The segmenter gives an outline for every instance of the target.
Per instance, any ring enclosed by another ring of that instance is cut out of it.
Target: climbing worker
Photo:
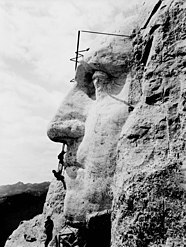
[[[60,154],[58,155],[59,163],[63,165],[64,165],[64,156],[66,152],[64,149],[65,148],[65,144],[63,142],[62,150]]]
[[[57,180],[62,182],[63,184],[64,189],[66,190],[66,185],[65,180],[63,174],[65,168],[64,167],[64,155],[66,152],[65,150],[64,152],[65,144],[64,142],[63,145],[61,153],[58,156],[59,161],[58,170],[59,171],[53,170],[52,171]]]
[[[46,238],[45,243],[45,247],[47,247],[50,241],[52,240],[53,234],[52,235],[54,225],[52,220],[51,220],[50,216],[47,216],[47,220],[45,222],[45,226],[44,224],[45,229],[45,233],[47,237]]]
[[[65,155],[66,151],[62,150],[60,154],[58,155],[59,163],[64,164],[64,153]]]
[[[53,170],[52,171],[57,180],[62,182],[63,184],[64,189],[66,190],[66,185],[64,176],[61,174],[61,171],[57,171]]]

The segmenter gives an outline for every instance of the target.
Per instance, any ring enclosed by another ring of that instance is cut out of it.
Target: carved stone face
[[[92,53],[78,66],[75,79],[76,83],[74,87],[62,103],[49,126],[48,133],[49,138],[56,142],[67,143],[67,153],[65,157],[66,169],[65,179],[67,184],[67,190],[64,205],[64,211],[66,218],[72,219],[76,221],[84,221],[87,215],[94,212],[98,212],[107,209],[111,209],[112,199],[112,183],[116,165],[116,151],[118,139],[120,135],[121,129],[128,116],[128,105],[124,102],[128,102],[128,94],[130,79],[130,69],[129,65],[131,49],[131,41],[120,37],[114,37],[112,40],[108,40]]]

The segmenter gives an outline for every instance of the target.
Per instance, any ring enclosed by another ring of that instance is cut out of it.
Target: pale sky
[[[0,185],[5,184],[11,184],[19,181],[32,183],[36,182],[51,181],[52,177],[51,169],[57,169],[57,156],[61,150],[61,144],[51,142],[48,138],[46,132],[49,123],[63,98],[73,85],[69,82],[74,76],[74,63],[69,60],[74,54],[76,48],[77,30],[82,29],[96,31],[104,31],[115,22],[123,18],[131,4],[135,4],[141,0],[33,0],[0,0],[0,114]],[[92,41],[92,37],[87,34],[83,34],[81,42],[82,49],[86,49]]]

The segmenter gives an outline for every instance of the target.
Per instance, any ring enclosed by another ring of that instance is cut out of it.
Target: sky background
[[[85,30],[100,31],[109,30],[109,27],[115,22],[123,19],[123,16],[127,14],[131,7],[136,5],[139,0],[39,0],[0,0],[0,114],[0,185],[5,184],[11,184],[21,181],[25,183],[31,182],[32,183],[36,182],[51,181],[52,177],[51,169],[57,169],[57,156],[61,150],[61,144],[51,142],[48,138],[46,133],[48,125],[64,97],[73,86],[69,81],[74,77],[74,63],[69,60],[74,54],[76,48],[77,30],[81,29]],[[80,49],[86,49],[92,41],[93,37],[88,34],[83,34]]]

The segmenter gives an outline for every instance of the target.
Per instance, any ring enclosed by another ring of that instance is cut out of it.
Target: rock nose
[[[86,94],[76,86],[70,92],[64,100],[52,120],[49,124],[47,131],[47,134],[50,139],[55,142],[68,142],[69,139],[75,139],[80,138],[84,136],[84,129],[85,129],[84,125],[87,115],[87,109],[90,100]]]
[[[60,143],[68,142],[68,139],[76,139],[82,137],[84,134],[84,124],[81,120],[75,119],[62,120],[58,120],[54,119],[49,125],[47,132],[48,137],[53,141],[56,142],[62,142]]]
[[[88,114],[88,110],[92,103],[94,97],[95,91],[94,86],[92,82],[92,73],[93,70],[88,64],[84,63],[79,65],[77,69],[75,78],[76,84],[71,90],[65,98],[58,110],[53,119],[50,123],[48,127],[47,134],[50,139],[55,142],[68,142],[68,139],[75,139],[83,137],[85,128],[84,125]]]

